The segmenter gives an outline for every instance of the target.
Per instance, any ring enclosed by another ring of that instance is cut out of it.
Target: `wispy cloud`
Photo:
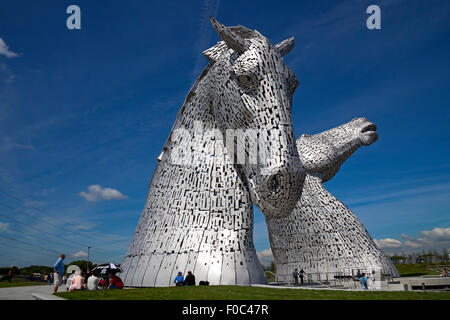
[[[9,230],[9,225],[10,227],[9,223],[1,222],[0,223],[0,232],[5,232]]]
[[[85,252],[80,250],[80,251],[73,253],[70,254],[70,256],[74,258],[79,258],[86,257],[89,255]]]
[[[370,203],[378,202],[394,198],[401,198],[420,195],[432,192],[436,193],[437,192],[441,192],[450,189],[450,183],[443,183],[439,184],[436,184],[423,187],[407,188],[403,190],[395,192],[391,192],[381,193],[380,194],[368,197],[355,198],[345,202],[348,205],[354,206],[359,205]]]
[[[420,249],[426,250],[431,249],[446,249],[450,248],[450,227],[445,228],[437,227],[431,230],[424,230],[420,232],[419,237],[415,238],[410,236],[406,234],[402,234],[399,236],[403,239],[401,240],[390,238],[378,239],[374,239],[379,248],[387,253],[400,252],[411,252],[416,251]]]
[[[16,148],[34,151],[37,149],[31,144],[26,144],[18,142],[11,138],[7,136],[3,136],[0,140],[0,151],[8,151]]]
[[[74,231],[89,231],[93,230],[96,226],[95,224],[91,223],[75,223],[69,226],[68,225],[68,229]]]
[[[12,58],[17,57],[20,55],[10,50],[8,46],[7,46],[5,42],[1,37],[0,40],[0,55],[3,55],[7,57],[8,58]]]
[[[374,241],[375,241],[379,248],[398,248],[402,246],[402,242],[399,240],[391,238],[386,238],[382,239],[378,239],[380,240],[375,239]]]
[[[127,196],[123,194],[119,191],[117,189],[109,188],[104,188],[100,185],[96,184],[98,185],[90,185],[88,188],[88,192],[80,192],[80,196],[84,198],[89,202],[96,202],[102,200],[119,200],[127,198]]]
[[[28,200],[24,200],[23,203],[24,206],[27,207],[35,208],[42,207],[47,204],[45,201]]]

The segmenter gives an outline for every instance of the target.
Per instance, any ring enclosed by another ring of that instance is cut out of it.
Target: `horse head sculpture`
[[[297,77],[284,65],[283,56],[290,52],[294,46],[294,38],[290,38],[273,46],[268,39],[255,30],[251,30],[242,26],[227,27],[211,17],[212,24],[222,41],[218,45],[204,52],[213,65],[210,73],[212,77],[209,93],[218,127],[222,134],[232,131],[233,135],[227,135],[227,139],[236,138],[238,146],[245,146],[245,139],[248,139],[251,151],[255,154],[248,154],[248,162],[243,157],[244,153],[238,153],[236,163],[248,182],[252,200],[266,216],[281,217],[289,215],[299,198],[305,175],[300,162],[296,147],[291,115],[292,97],[298,84]],[[228,153],[233,153],[234,141],[227,141]]]
[[[376,125],[370,122],[365,118],[357,118],[347,123],[312,136],[304,134],[297,141],[297,145],[300,156],[307,173],[301,198],[291,215],[285,218],[278,219],[266,218],[272,251],[275,259],[278,278],[291,281],[293,270],[303,268],[311,280],[328,280],[340,275],[355,276],[359,271],[369,274],[375,272],[380,275],[398,276],[398,272],[393,264],[377,246],[363,225],[350,209],[325,189],[323,183],[334,177],[343,163],[360,147],[364,145],[368,146],[377,140]]]
[[[295,76],[285,65],[282,58],[293,48],[294,40],[290,38],[274,46],[258,32],[241,26],[227,27],[212,19],[212,24],[222,41],[204,52],[209,62],[187,95],[159,157],[150,184],[144,209],[122,266],[125,286],[164,286],[173,285],[173,276],[179,272],[192,271],[198,280],[205,280],[213,284],[248,284],[265,282],[264,273],[257,257],[253,242],[253,203],[268,217],[276,218],[288,216],[300,198],[305,173],[296,148],[291,116],[291,99],[298,82]]]
[[[298,139],[297,145],[301,154],[301,161],[308,174],[317,175],[321,177],[322,182],[326,182],[335,176],[341,165],[362,145],[368,146],[378,139],[377,129],[376,125],[370,122],[365,118],[356,118],[347,123],[318,134],[312,136],[304,134]]]

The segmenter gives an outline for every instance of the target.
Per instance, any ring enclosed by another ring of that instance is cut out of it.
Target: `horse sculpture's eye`
[[[256,88],[257,84],[257,82],[256,78],[253,74],[249,73],[244,73],[246,74],[241,74],[237,75],[237,80],[240,85],[245,89],[250,90]]]
[[[253,84],[252,79],[249,75],[242,75],[238,76],[238,81],[242,84],[248,86]]]
[[[271,177],[270,178],[268,182],[268,186],[270,190],[273,194],[277,194],[280,191],[281,187],[281,183],[279,174],[276,174]]]

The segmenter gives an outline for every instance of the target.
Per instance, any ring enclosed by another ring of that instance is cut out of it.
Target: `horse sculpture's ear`
[[[248,49],[249,45],[248,41],[237,34],[230,29],[211,17],[210,18],[213,27],[219,36],[227,45],[230,48],[237,52],[242,53]]]
[[[286,39],[281,42],[277,44],[276,44],[275,48],[278,50],[281,55],[281,56],[285,56],[287,54],[293,49],[295,44],[295,40],[294,37],[289,37],[291,38]]]

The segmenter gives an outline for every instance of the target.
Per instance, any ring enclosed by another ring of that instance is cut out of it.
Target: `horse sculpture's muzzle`
[[[258,187],[258,192],[260,201],[258,201],[260,209],[267,217],[276,218],[287,217],[292,211],[300,198],[305,174],[303,167],[299,164],[298,166],[283,166],[272,168],[266,171],[261,177],[260,183]]]
[[[364,120],[363,126],[359,133],[359,138],[362,144],[366,146],[370,145],[378,139],[378,135],[376,131],[377,130],[377,126],[373,123],[370,122],[365,119]]]

